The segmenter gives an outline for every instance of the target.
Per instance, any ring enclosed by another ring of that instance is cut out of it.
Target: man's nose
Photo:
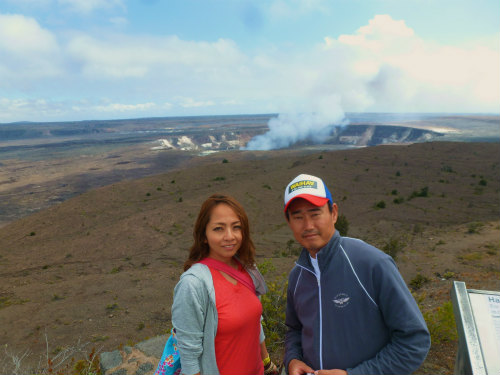
[[[304,221],[304,225],[306,230],[309,230],[314,228],[313,221],[311,218],[307,217],[305,217]]]

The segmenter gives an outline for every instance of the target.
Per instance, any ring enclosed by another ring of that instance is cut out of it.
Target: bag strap
[[[243,285],[249,289],[254,293],[256,293],[255,287],[253,282],[251,278],[245,270],[241,271],[237,270],[225,263],[212,258],[207,257],[198,262],[212,268],[224,272],[238,281]],[[235,258],[234,258],[240,266],[242,264]]]

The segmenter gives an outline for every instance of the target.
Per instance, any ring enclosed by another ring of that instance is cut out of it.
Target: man
[[[410,374],[422,364],[430,347],[430,337],[426,324],[418,307],[391,257],[361,240],[340,236],[335,227],[338,215],[338,206],[333,202],[331,194],[321,179],[314,176],[301,174],[290,182],[285,191],[285,216],[295,238],[304,248],[289,276],[287,296],[286,324],[288,328],[286,338],[285,367],[290,375],[313,373],[317,375],[362,374]]]

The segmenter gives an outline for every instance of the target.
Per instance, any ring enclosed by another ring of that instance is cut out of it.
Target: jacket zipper
[[[321,295],[321,285],[320,280],[321,279],[317,278],[316,274],[307,268],[296,263],[296,265],[306,270],[311,273],[315,276],[317,280],[319,297],[318,299],[319,301],[319,317],[320,321],[319,336],[319,353],[320,365],[320,369],[323,369],[322,348],[322,305],[321,300],[322,302]]]

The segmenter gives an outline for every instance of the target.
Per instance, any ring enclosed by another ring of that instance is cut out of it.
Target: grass
[[[51,351],[47,335],[45,333],[46,350],[45,354],[34,360],[31,350],[26,350],[20,353],[15,353],[9,349],[8,345],[3,346],[3,352],[0,352],[0,373],[12,375],[97,375],[101,375],[99,359],[98,355],[99,351],[95,347],[89,348],[90,343],[82,343],[79,339],[73,347],[57,347]],[[35,366],[31,363],[37,363]]]

